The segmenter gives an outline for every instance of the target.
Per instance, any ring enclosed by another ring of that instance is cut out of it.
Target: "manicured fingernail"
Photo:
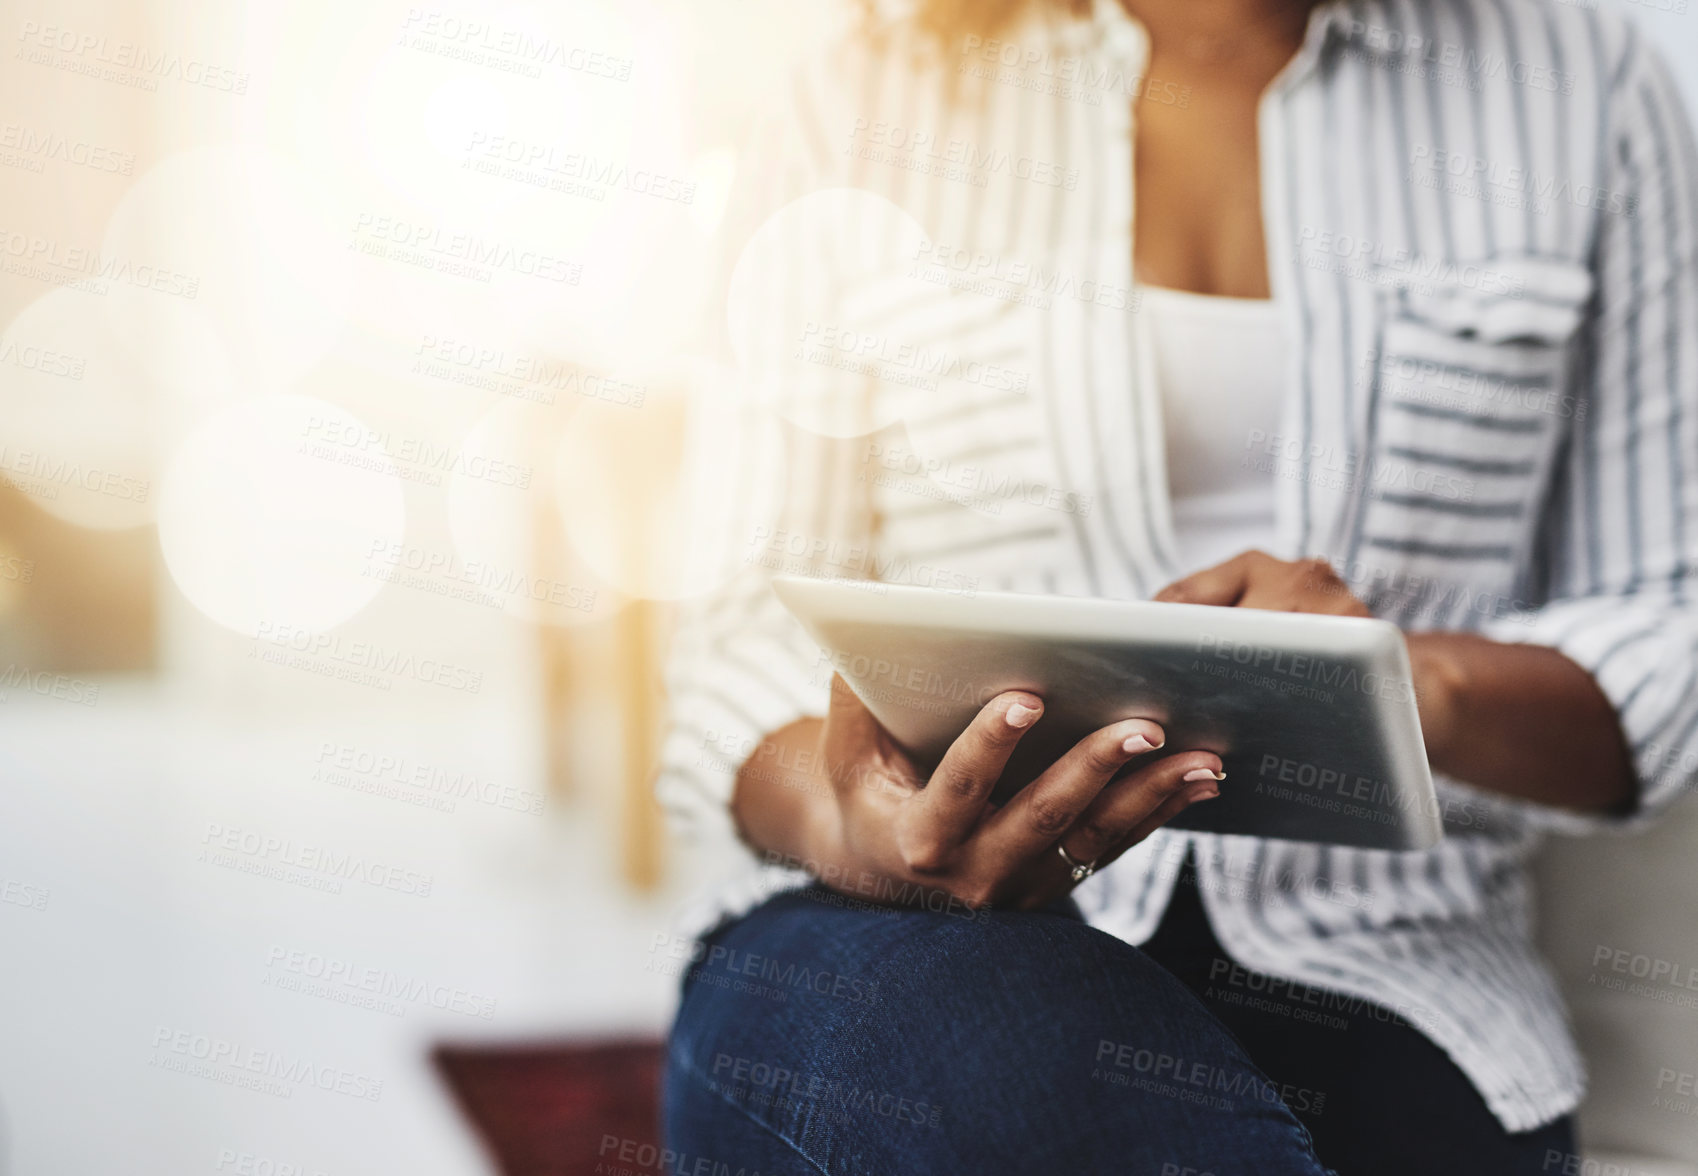
[[[1005,713],[1005,721],[1012,727],[1019,729],[1027,727],[1035,720],[1039,713],[1039,709],[1016,703],[1009,707]]]
[[[1187,793],[1187,805],[1201,801],[1218,797],[1219,789],[1214,783],[1196,787]]]
[[[1224,772],[1218,773],[1206,768],[1197,768],[1188,772],[1182,777],[1183,781],[1188,783],[1205,780],[1225,780]]]
[[[1154,750],[1157,745],[1152,744],[1143,734],[1135,734],[1124,740],[1123,749],[1127,754],[1135,754],[1147,751]]]

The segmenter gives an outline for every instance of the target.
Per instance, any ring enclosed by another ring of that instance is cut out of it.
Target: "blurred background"
[[[0,1173],[475,1173],[508,1170],[651,1170],[645,1096],[678,981],[674,919],[692,891],[738,865],[735,847],[671,840],[648,793],[670,606],[712,586],[744,554],[716,537],[729,413],[703,325],[723,315],[724,215],[744,132],[797,59],[845,19],[829,0],[616,0],[436,8],[377,0],[3,0],[0,118],[0,1003]],[[1695,20],[1676,1],[1635,7],[1674,62],[1698,60]],[[1599,947],[1631,935],[1576,916],[1557,968],[1583,988]],[[1631,1018],[1698,1018],[1692,1009],[1621,995]],[[1677,885],[1617,846],[1619,872],[1641,887]],[[1653,1128],[1692,1135],[1692,1116],[1662,1115]],[[1679,945],[1620,942],[1663,959]]]

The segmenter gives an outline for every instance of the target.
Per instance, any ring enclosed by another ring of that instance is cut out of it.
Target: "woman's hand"
[[[1326,559],[1316,558],[1286,562],[1259,550],[1249,550],[1209,569],[1204,569],[1169,585],[1154,595],[1156,601],[1265,609],[1276,611],[1371,617],[1366,605],[1356,597]]]
[[[1583,811],[1621,812],[1630,810],[1637,790],[1636,770],[1613,708],[1589,673],[1558,651],[1534,645],[1501,643],[1473,633],[1430,631],[1405,634],[1423,737],[1430,762],[1436,770],[1492,791]],[[1285,561],[1259,551],[1250,551],[1175,582],[1155,595],[1162,601],[1366,617],[1372,614],[1324,559]]]
[[[1371,617],[1371,612],[1324,558],[1284,561],[1258,550],[1251,550],[1170,584],[1155,595],[1157,601],[1266,609],[1276,611]],[[1440,655],[1432,634],[1405,634],[1412,665],[1412,686],[1430,759],[1444,763],[1454,741],[1457,722],[1457,672],[1452,660]]]
[[[998,809],[989,804],[990,795],[1019,739],[1042,719],[1042,700],[1025,692],[1009,692],[992,699],[951,746],[928,781],[841,680],[834,677],[828,717],[788,727],[762,746],[740,772],[734,809],[751,842],[801,863],[835,891],[879,902],[900,903],[942,893],[970,907],[1036,908],[1066,893],[1076,884],[1057,844],[1075,861],[1104,866],[1195,801],[1217,795],[1222,761],[1210,751],[1187,751],[1125,770],[1166,740],[1161,728],[1148,720],[1130,719],[1093,732]],[[787,819],[760,801],[773,797],[760,766],[762,759],[810,765],[806,781],[788,787],[807,789],[814,799]],[[816,751],[805,749],[811,734]]]

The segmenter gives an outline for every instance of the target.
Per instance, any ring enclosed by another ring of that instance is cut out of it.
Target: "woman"
[[[924,227],[910,275],[985,309],[973,322],[891,304],[845,317],[949,352],[951,373],[1000,369],[1018,380],[942,380],[917,402],[899,349],[873,348],[869,397],[909,396],[884,430],[792,429],[785,541],[815,575],[868,574],[946,585],[1379,616],[1405,628],[1448,836],[1430,852],[1393,853],[1163,830],[1175,813],[1235,786],[1211,752],[1186,750],[1140,765],[1165,733],[1138,719],[1094,733],[999,811],[984,800],[1010,750],[1042,715],[1042,698],[1016,693],[993,699],[928,780],[915,771],[770,597],[764,560],[685,620],[670,673],[675,712],[660,793],[679,812],[728,819],[769,865],[762,889],[731,901],[687,980],[670,1056],[666,1111],[672,1147],[735,1172],[1511,1173],[1565,1170],[1584,1078],[1553,983],[1531,945],[1525,861],[1544,830],[1618,827],[1645,820],[1683,791],[1698,760],[1698,614],[1688,599],[1698,547],[1698,281],[1693,143],[1666,71],[1624,21],[1542,0],[928,2],[907,16],[882,14],[803,77],[760,140],[769,154],[749,180],[764,210],[841,185],[889,198]],[[779,267],[753,280],[769,315],[808,299],[817,274]]]

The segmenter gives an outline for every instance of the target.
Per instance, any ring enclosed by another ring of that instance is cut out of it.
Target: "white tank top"
[[[1181,573],[1188,573],[1219,562],[1251,547],[1269,548],[1274,537],[1274,491],[1271,467],[1248,445],[1251,437],[1277,435],[1282,404],[1286,347],[1273,301],[1204,295],[1143,285],[1140,313],[1149,315],[1155,372],[1163,410],[1167,472]]]

